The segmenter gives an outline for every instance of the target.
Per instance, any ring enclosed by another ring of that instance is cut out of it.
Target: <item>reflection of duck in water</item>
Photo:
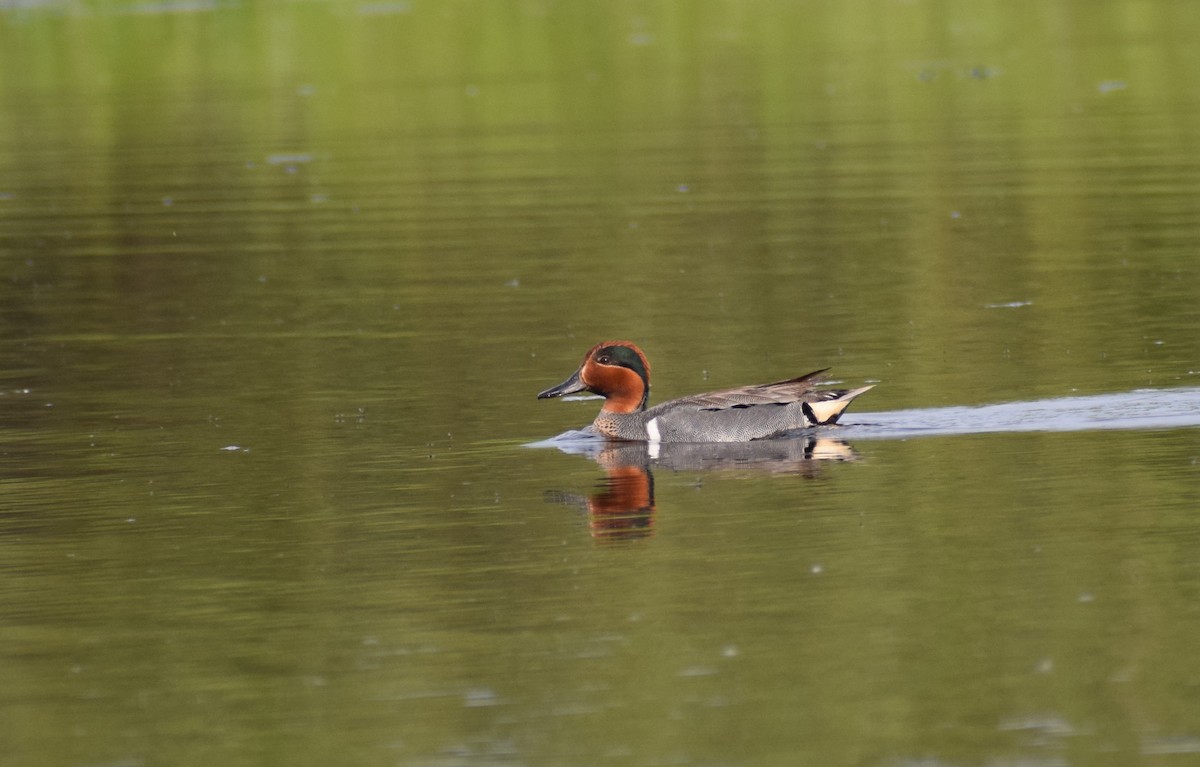
[[[538,394],[538,398],[550,398],[587,390],[605,397],[605,402],[592,427],[598,433],[611,439],[666,443],[744,442],[777,436],[790,431],[835,423],[852,400],[873,387],[869,386],[851,390],[815,388],[825,370],[816,371],[801,377],[773,383],[740,387],[686,397],[646,408],[650,386],[649,364],[643,352],[633,343],[621,341],[599,343],[588,352],[578,370],[564,382]]]
[[[740,443],[685,443],[651,444],[629,441],[608,441],[586,433],[542,442],[538,446],[553,446],[569,453],[582,453],[594,459],[606,472],[598,491],[584,497],[562,493],[549,494],[552,500],[582,507],[587,511],[592,537],[607,540],[622,540],[652,535],[656,508],[652,466],[678,471],[710,471],[748,475],[767,474],[795,474],[814,479],[819,475],[819,460],[851,461],[856,457],[850,446],[838,439],[812,436]]]
[[[593,537],[604,540],[625,540],[646,537],[653,534],[655,504],[653,475],[647,468],[635,465],[605,465],[608,460],[602,453],[593,456],[605,469],[605,476],[598,484],[598,490],[585,497],[569,493],[555,492],[547,494],[549,500],[579,507],[587,512],[589,528]]]

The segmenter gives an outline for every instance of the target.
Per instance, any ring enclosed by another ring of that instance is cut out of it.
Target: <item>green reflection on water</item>
[[[1195,431],[973,437],[860,445],[863,460],[796,477],[752,478],[659,472],[652,534],[617,546],[594,543],[585,513],[547,499],[587,495],[603,472],[582,458],[514,447],[591,420],[595,404],[535,403],[533,393],[563,378],[595,340],[628,336],[644,343],[654,366],[655,398],[794,375],[830,363],[845,380],[883,379],[863,409],[933,407],[1196,382],[1199,13],[1180,3],[748,3],[410,3],[252,5],[52,3],[0,9],[0,418],[3,430],[0,715],[13,759],[25,763],[281,763],[533,764],[1031,762],[1125,763],[1173,749],[1197,751],[1195,505]]]

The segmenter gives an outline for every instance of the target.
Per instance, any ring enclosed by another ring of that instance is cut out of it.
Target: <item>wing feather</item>
[[[819,384],[828,367],[796,378],[771,383],[738,387],[685,397],[677,401],[680,404],[686,403],[704,410],[719,410],[757,405],[784,405],[795,402],[834,398],[839,393],[835,391],[815,391],[814,387]]]

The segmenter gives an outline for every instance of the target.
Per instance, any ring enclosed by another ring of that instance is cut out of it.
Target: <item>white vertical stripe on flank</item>
[[[657,422],[657,417],[649,420],[646,425],[648,440],[652,443],[656,443],[661,442],[661,434]]]

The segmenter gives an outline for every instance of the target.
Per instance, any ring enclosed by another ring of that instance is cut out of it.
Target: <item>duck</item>
[[[599,342],[587,352],[577,370],[566,380],[537,394],[537,399],[549,399],[586,391],[602,396],[605,401],[590,430],[609,439],[653,443],[696,442],[745,442],[776,437],[798,430],[836,424],[850,403],[874,385],[851,389],[817,389],[829,367],[799,377],[765,384],[744,386],[683,397],[647,407],[650,390],[650,364],[644,352],[632,341]]]

